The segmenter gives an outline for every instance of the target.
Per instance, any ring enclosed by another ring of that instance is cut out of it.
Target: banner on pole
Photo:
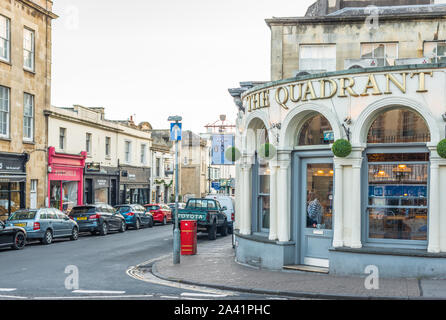
[[[212,158],[211,165],[234,165],[234,161],[227,157],[225,157],[225,151],[229,148],[234,147],[234,135],[230,134],[216,134],[212,136],[212,150],[211,154]]]

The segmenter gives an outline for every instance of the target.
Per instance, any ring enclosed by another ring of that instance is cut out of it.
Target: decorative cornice
[[[60,17],[59,16],[48,10],[40,6],[29,0],[17,0],[15,1],[20,2],[43,14],[52,19],[56,19]]]

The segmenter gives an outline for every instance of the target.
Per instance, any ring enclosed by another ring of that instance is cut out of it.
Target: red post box
[[[195,255],[197,252],[197,221],[193,220],[182,220],[180,228],[181,230],[181,255]]]

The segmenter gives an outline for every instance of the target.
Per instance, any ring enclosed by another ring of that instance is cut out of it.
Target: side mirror
[[[226,211],[227,209],[226,205],[225,207],[224,205],[222,208],[223,211]]]

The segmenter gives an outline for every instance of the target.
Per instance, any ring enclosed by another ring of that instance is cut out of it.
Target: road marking
[[[75,290],[71,292],[73,293],[90,294],[116,294],[114,295],[124,294],[127,292],[125,291],[115,291],[91,290]]]
[[[183,290],[203,292],[205,293],[230,296],[236,296],[237,294],[233,292],[214,289],[192,285],[187,285],[179,282],[169,281],[158,278],[151,273],[149,273],[142,275],[137,271],[136,267],[132,267],[126,270],[127,275],[137,280],[140,280],[145,282],[152,283],[160,285],[172,287]]]
[[[216,298],[223,297],[227,297],[227,294],[213,294],[197,293],[193,293],[185,292],[180,294],[182,295],[180,296],[195,297],[207,297]]]
[[[155,296],[151,294],[149,295],[124,295],[112,296],[114,295],[108,296],[77,296],[49,297],[35,297],[32,299],[37,300],[65,300],[86,299],[110,299],[119,298],[123,299],[128,298],[147,298]]]
[[[14,296],[4,295],[0,295],[0,298],[11,299],[28,299],[28,297]]]
[[[160,296],[160,298],[173,299],[177,299],[178,301],[179,297],[177,296]]]
[[[15,288],[0,288],[0,292],[10,292],[18,290]]]

